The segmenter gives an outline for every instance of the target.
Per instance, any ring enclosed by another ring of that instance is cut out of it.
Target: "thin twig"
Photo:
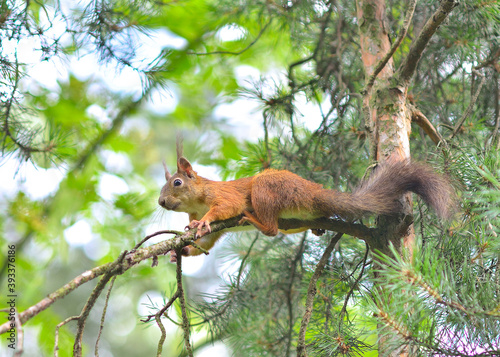
[[[476,70],[481,69],[487,67],[492,67],[497,69],[498,70],[497,68],[499,68],[497,63],[500,57],[500,48],[497,48],[494,53],[490,53],[490,55],[485,61],[481,63],[476,66],[475,67]]]
[[[292,294],[293,289],[293,285],[296,275],[297,265],[303,255],[304,250],[304,246],[306,239],[307,235],[307,231],[303,233],[303,234],[296,253],[291,265],[290,269],[290,277],[286,293],[288,311],[289,325],[288,333],[287,338],[287,347],[286,351],[285,356],[289,356],[292,343],[292,336],[294,324],[294,310]]]
[[[264,139],[264,144],[266,151],[266,160],[263,162],[264,166],[263,168],[265,169],[270,167],[272,162],[272,153],[269,144],[269,123],[267,111],[263,111],[263,119]]]
[[[83,334],[85,327],[86,321],[88,317],[98,298],[112,276],[112,273],[108,271],[99,281],[89,297],[81,313],[77,323],[77,330],[75,340],[73,347],[73,356],[78,357],[82,357],[82,344]]]
[[[149,315],[145,318],[141,319],[141,322],[147,323],[147,322],[151,321],[152,318],[156,318],[157,314],[161,318],[166,311],[175,301],[179,296],[179,295],[178,291],[176,291],[165,305],[164,307],[154,314]]]
[[[148,240],[158,235],[165,234],[173,234],[177,236],[182,234],[182,232],[173,230],[162,230],[151,234],[142,239],[141,241],[134,246],[133,250],[135,250],[139,248],[141,246]]]
[[[449,139],[450,140],[454,138],[460,130],[463,124],[470,114],[477,100],[481,90],[486,80],[486,77],[481,73],[473,68],[472,73],[482,78],[477,88],[475,93],[471,99],[471,100],[466,110],[460,119],[457,123]]]
[[[196,52],[189,52],[186,54],[193,55],[202,56],[220,54],[235,55],[239,55],[243,53],[249,49],[258,41],[272,21],[272,19],[271,18],[264,26],[256,37],[251,43],[241,50],[236,52],[230,51],[220,51],[204,52],[200,53]]]
[[[176,276],[177,284],[177,290],[179,294],[179,300],[181,309],[182,321],[182,326],[184,333],[184,346],[189,357],[193,357],[192,348],[190,342],[190,323],[189,319],[187,315],[187,311],[182,280],[182,269],[181,265],[182,259],[182,254],[181,249],[176,250],[177,256]]]
[[[161,332],[161,336],[158,342],[157,352],[157,356],[160,357],[163,349],[163,345],[165,341],[166,337],[166,331],[164,326],[162,322],[161,323],[161,318],[166,311],[175,301],[179,296],[179,290],[177,290],[164,307],[157,312],[156,314],[148,316],[148,318],[146,319],[140,320],[143,322],[147,322],[154,316],[156,322]]]
[[[297,66],[301,65],[310,61],[314,59],[314,54],[310,56],[299,60],[289,65],[288,74],[289,82],[292,92],[292,94],[296,87],[295,83],[295,80],[293,74],[293,69]]]
[[[22,324],[19,317],[16,308],[15,315],[15,324],[17,332],[17,338],[16,353],[15,351],[14,357],[21,357],[24,351],[23,345],[24,343],[24,332],[22,328]]]
[[[498,72],[494,72],[493,80],[495,88],[494,92],[496,100],[495,101],[495,121],[494,126],[490,135],[486,140],[486,147],[493,147],[497,146],[497,151],[500,146],[500,137],[499,133],[500,125],[500,98],[499,77]],[[500,53],[500,48],[498,52]],[[497,142],[497,144],[494,143]]]
[[[254,245],[258,239],[260,235],[258,231],[255,235],[255,237],[247,251],[244,257],[242,258],[236,281],[236,289],[239,290],[240,286],[241,277],[245,263],[249,256],[252,250]]]
[[[307,356],[306,345],[305,340],[306,330],[312,315],[314,298],[316,294],[317,290],[316,285],[331,254],[335,246],[343,235],[343,233],[337,233],[331,240],[318,263],[309,283],[305,306],[305,312],[301,323],[297,345],[297,356],[302,357]]]
[[[368,245],[365,241],[366,250],[365,248],[365,254],[362,261],[361,266],[361,270],[359,275],[355,281],[352,285],[350,290],[346,296],[344,302],[343,306],[339,315],[339,330],[340,332],[341,328],[343,321],[344,315],[346,314],[347,310],[347,305],[350,298],[354,291],[354,290],[358,285],[360,281],[363,276],[369,251],[370,250]]]
[[[82,344],[83,334],[85,327],[86,321],[88,317],[98,298],[101,294],[108,282],[113,276],[120,272],[119,268],[121,263],[125,257],[128,251],[123,251],[120,255],[115,262],[114,269],[109,269],[103,276],[99,281],[89,297],[81,313],[77,323],[77,330],[74,344],[73,349],[73,355],[79,357],[82,355]]]
[[[59,345],[59,329],[63,326],[72,321],[77,320],[81,317],[79,316],[71,316],[66,319],[58,324],[55,329],[55,333],[54,350],[54,357],[58,357]]]
[[[102,314],[101,319],[99,330],[95,345],[95,351],[94,353],[96,357],[99,357],[98,348],[99,343],[104,326],[105,319],[107,308],[109,301],[109,300],[113,286],[116,279],[116,274],[111,280],[106,297]]]
[[[334,9],[334,6],[336,2],[332,0],[329,5],[328,10],[324,13],[323,17],[323,21],[321,23],[321,29],[316,46],[315,47],[312,57],[316,58],[319,52],[319,49],[323,46],[325,38],[326,38],[326,33],[328,28],[328,24]],[[341,19],[337,22],[342,25],[342,23]],[[343,14],[339,14],[340,17]]]
[[[157,352],[156,356],[158,357],[162,357],[161,356],[163,349],[163,345],[166,339],[166,330],[162,322],[161,321],[161,316],[157,314],[154,315],[157,324],[160,330],[161,334],[160,338],[158,342],[157,348]]]

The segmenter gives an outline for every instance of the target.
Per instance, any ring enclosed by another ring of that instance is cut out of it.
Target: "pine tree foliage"
[[[358,10],[354,1],[201,1],[4,1],[0,3],[0,118],[3,164],[16,161],[11,177],[59,171],[60,185],[42,198],[34,197],[24,185],[5,196],[0,209],[1,246],[15,244],[18,272],[17,290],[24,296],[17,308],[22,312],[84,271],[116,260],[124,250],[131,250],[165,214],[155,207],[162,180],[161,161],[174,162],[176,131],[184,135],[185,154],[196,165],[214,165],[225,180],[248,176],[270,167],[290,170],[303,177],[341,191],[351,191],[370,170],[370,150],[362,105],[366,81],[361,55]],[[408,102],[419,116],[427,118],[442,139],[438,146],[423,126],[413,125],[410,139],[412,160],[425,161],[451,178],[459,194],[456,216],[444,223],[418,199],[414,200],[414,226],[418,242],[411,252],[400,253],[395,247],[389,255],[370,250],[363,240],[344,235],[335,245],[315,286],[311,317],[304,337],[309,356],[360,356],[395,355],[403,347],[414,356],[500,356],[500,46],[500,6],[497,1],[472,0],[457,6],[428,43],[408,90]],[[216,263],[206,263],[202,272],[182,280],[189,302],[188,314],[195,356],[213,342],[223,342],[230,354],[246,356],[296,356],[312,277],[335,232],[319,237],[306,233],[268,237],[256,233],[230,235],[217,247],[216,260],[234,268],[223,279],[207,275]],[[178,300],[163,314],[164,342],[154,314],[166,306],[176,292],[176,269],[161,257],[156,257],[157,267],[140,264],[116,278],[108,301],[98,300],[83,335],[84,352],[91,353],[95,345],[105,355],[189,355],[182,334],[183,309]],[[57,344],[54,327],[69,316],[80,314],[91,292],[83,286],[24,324],[25,353],[51,355],[56,345],[61,356],[71,355],[76,332],[70,324],[60,327]],[[418,1],[408,33],[392,57],[398,69],[440,1]],[[392,42],[402,32],[408,1],[385,1],[387,22],[383,25]],[[254,115],[244,117],[263,130],[259,137],[235,135],[234,120],[243,116],[242,101],[255,105]],[[41,82],[34,71],[45,70],[40,64],[54,65],[61,73],[49,84]],[[94,57],[95,74],[79,76],[72,62]],[[109,194],[102,189],[106,180],[126,189]],[[74,244],[70,238],[88,230],[89,242]],[[1,260],[0,284],[5,284],[7,260]],[[110,84],[109,74],[127,76],[125,81]],[[375,227],[378,218],[369,216],[360,223]],[[164,34],[181,45],[159,43]],[[221,115],[217,110],[226,105],[233,113]],[[161,103],[173,103],[168,111],[161,112]],[[258,75],[239,76],[243,68]],[[183,258],[183,268],[187,267],[194,258]],[[127,86],[136,80],[141,84],[131,89]],[[9,351],[2,341],[0,352]],[[225,30],[234,37],[224,39]],[[383,343],[387,351],[376,349]]]

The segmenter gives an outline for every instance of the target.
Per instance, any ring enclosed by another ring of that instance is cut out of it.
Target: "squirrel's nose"
[[[163,207],[165,207],[165,199],[163,197],[159,197],[158,202],[159,205]]]

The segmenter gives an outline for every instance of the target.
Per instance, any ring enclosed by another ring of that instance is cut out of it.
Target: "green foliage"
[[[447,231],[439,233],[436,238],[425,238],[415,249],[411,260],[393,253],[392,257],[378,256],[380,264],[375,285],[389,287],[391,289],[374,289],[375,299],[370,303],[373,312],[386,328],[385,332],[388,336],[399,335],[421,355],[433,354],[454,355],[458,353],[472,354],[482,351],[498,351],[498,337],[500,333],[498,292],[500,288],[498,277],[499,236],[498,231],[499,218],[497,205],[491,205],[498,197],[498,191],[499,157],[497,152],[487,154],[487,158],[472,154],[474,148],[469,148],[468,152],[463,151],[454,159],[452,167],[465,185],[463,206],[468,214]],[[430,226],[423,234],[435,234]]]

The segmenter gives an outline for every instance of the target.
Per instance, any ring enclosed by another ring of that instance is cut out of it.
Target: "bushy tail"
[[[346,216],[357,217],[369,212],[388,215],[401,212],[402,208],[400,200],[401,196],[408,192],[413,192],[420,196],[427,204],[435,210],[439,217],[448,218],[452,215],[455,208],[455,194],[453,188],[447,179],[426,165],[404,161],[406,162],[387,163],[378,167],[374,173],[349,195],[337,192],[334,193],[338,208],[344,209]]]

